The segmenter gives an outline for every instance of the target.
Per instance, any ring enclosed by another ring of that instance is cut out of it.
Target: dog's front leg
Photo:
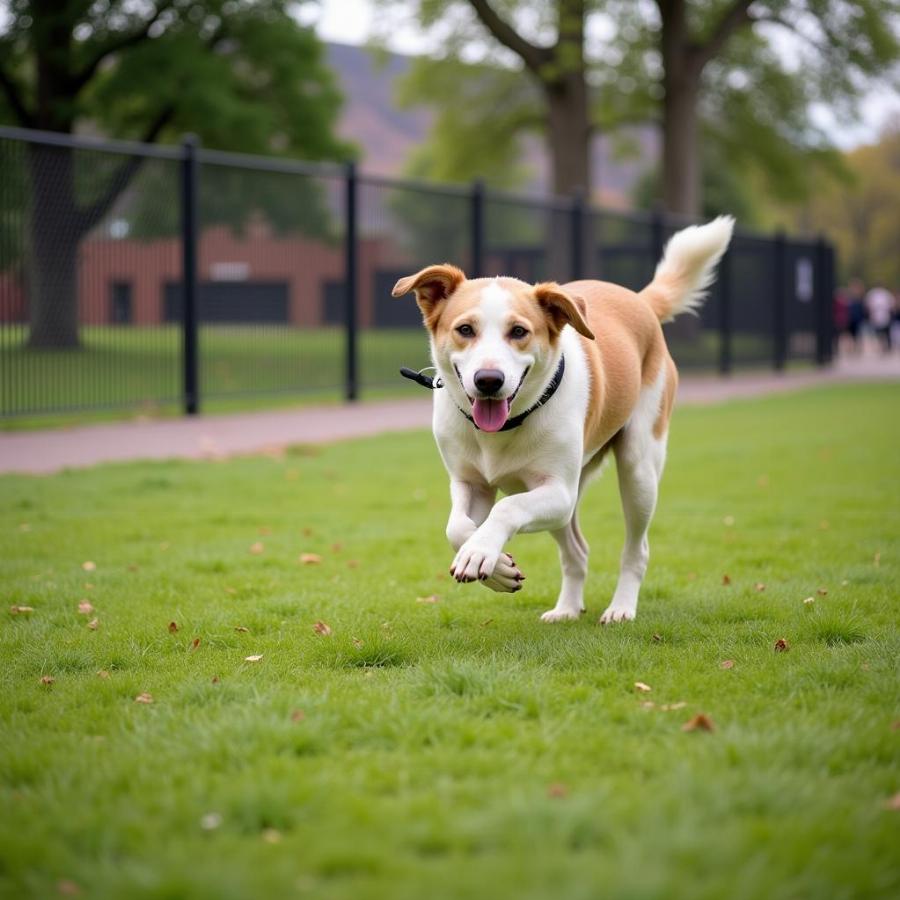
[[[460,547],[451,567],[451,573],[458,581],[465,582],[490,579],[493,575],[506,543],[517,533],[560,529],[567,523],[573,514],[577,491],[558,478],[548,480],[531,490],[505,497],[493,506],[487,518]]]
[[[450,479],[451,509],[446,528],[446,535],[454,550],[458,551],[488,517],[495,499],[496,491],[458,479]],[[486,586],[498,592],[514,592],[520,590],[524,576],[515,564],[511,556],[502,553],[491,577],[482,581]]]

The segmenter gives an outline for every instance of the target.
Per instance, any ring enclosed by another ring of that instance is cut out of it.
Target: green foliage
[[[894,122],[876,144],[859,148],[845,155],[844,162],[848,175],[845,179],[823,183],[813,196],[797,210],[782,208],[771,213],[778,222],[826,233],[837,245],[840,268],[839,277],[844,280],[860,276],[868,285],[880,283],[895,291],[900,284],[900,204],[896,201],[900,194],[900,122]]]
[[[500,187],[513,188],[522,184],[529,174],[522,164],[523,134],[540,132],[541,118],[539,93],[523,72],[489,65],[466,65],[453,58],[433,59],[421,57],[414,60],[399,89],[398,102],[407,107],[423,103],[433,103],[441,109],[427,142],[416,149],[407,164],[408,175],[450,182],[463,182],[478,178]]]
[[[297,24],[289,0],[162,0],[153,4],[108,5],[75,0],[51,12],[33,0],[14,0],[0,35],[0,67],[30,121],[23,122],[8,94],[0,94],[0,119],[68,132],[86,126],[109,137],[169,141],[194,132],[206,147],[317,159],[349,158],[353,149],[334,135],[341,97],[313,30]],[[279,233],[296,231],[325,237],[332,230],[321,189],[310,180],[207,167],[201,182],[201,216],[204,224],[226,224],[239,233],[253,217],[260,216]],[[176,167],[151,163],[132,168],[126,158],[78,151],[74,163],[74,194],[82,211],[99,202],[129,224],[131,236],[150,238],[176,234],[180,223]],[[28,176],[20,158],[16,169],[3,172],[14,189],[4,192],[0,202],[11,214],[22,214]],[[53,85],[47,111],[37,105],[34,76],[40,61],[66,74]],[[117,203],[126,186],[133,188]],[[3,257],[7,266],[17,257]]]
[[[622,537],[614,479],[609,472],[585,497],[581,524],[593,548],[586,617],[557,627],[537,620],[555,599],[559,576],[556,546],[546,534],[517,537],[514,553],[529,579],[513,597],[454,582],[446,576],[446,480],[430,435],[423,432],[226,461],[112,465],[40,478],[0,478],[0,539],[5,603],[0,624],[0,804],[0,896],[24,900],[70,893],[93,898],[423,898],[579,898],[595,896],[687,900],[745,897],[887,898],[898,894],[895,793],[900,642],[896,613],[900,522],[892,491],[899,478],[894,386],[834,388],[676,412],[660,505],[651,534],[652,558],[636,623],[604,629],[595,624],[614,588]],[[698,711],[713,718],[714,733],[684,733],[681,726]],[[321,565],[298,565],[301,551],[321,554]],[[332,626],[330,638],[313,632],[318,619]],[[85,598],[95,609],[87,618],[76,610]],[[773,652],[783,636],[791,650]]]
[[[810,196],[824,178],[842,175],[840,158],[809,117],[812,103],[826,103],[841,117],[855,119],[854,104],[861,92],[875,84],[896,85],[900,27],[900,4],[895,0],[759,0],[750,7],[752,23],[740,26],[704,69],[700,109],[706,141],[714,145],[704,151],[704,164],[717,166],[711,178],[704,176],[705,210],[732,200],[746,210],[750,192],[796,203]],[[402,91],[405,101],[432,104],[439,114],[428,144],[416,151],[416,169],[430,176],[468,178],[481,171],[489,177],[509,177],[523,157],[517,136],[544,133],[542,99],[511,53],[498,47],[467,11],[467,2],[419,2],[420,22],[447,37],[442,60],[418,62]],[[588,6],[588,16],[615,24],[608,40],[594,40],[586,47],[595,124],[607,134],[633,122],[660,120],[663,100],[660,18],[657,3],[646,0],[608,0]],[[544,46],[553,30],[554,1],[535,5],[511,0],[492,4],[531,41]],[[691,38],[698,46],[711,38],[733,0],[691,0],[687,7]],[[491,49],[481,52],[482,68],[463,65],[473,41]],[[509,93],[499,105],[492,100],[505,82],[518,86],[521,94]],[[456,90],[470,78],[480,79],[484,95],[475,90]],[[475,141],[452,141],[454,134],[476,135]],[[651,192],[648,180],[640,189],[641,197]]]

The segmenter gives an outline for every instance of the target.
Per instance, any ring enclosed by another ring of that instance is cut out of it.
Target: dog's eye
[[[516,340],[524,338],[528,333],[527,329],[520,325],[516,325],[510,330],[509,335],[512,339],[516,339]]]
[[[463,337],[473,337],[475,333],[471,325],[467,324],[463,324],[458,326],[456,330]]]

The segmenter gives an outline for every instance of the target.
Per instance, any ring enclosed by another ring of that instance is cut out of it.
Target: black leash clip
[[[438,389],[443,387],[443,383],[439,377],[432,377],[423,373],[434,367],[427,367],[419,371],[413,370],[407,367],[400,367],[400,375],[411,380],[431,390]]]

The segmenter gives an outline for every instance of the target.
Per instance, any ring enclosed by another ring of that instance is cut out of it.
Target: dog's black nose
[[[505,378],[502,371],[495,369],[482,369],[475,372],[474,381],[475,385],[483,394],[492,395],[498,392],[503,385]]]

